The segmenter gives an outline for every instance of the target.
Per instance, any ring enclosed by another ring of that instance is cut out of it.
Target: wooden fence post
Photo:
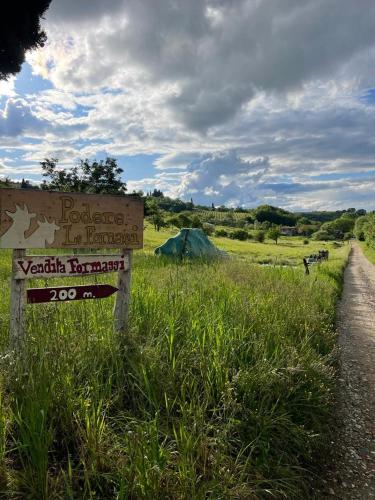
[[[26,280],[20,279],[15,279],[14,275],[13,262],[17,259],[24,259],[26,256],[26,249],[14,249],[12,257],[11,293],[10,300],[10,346],[11,350],[20,350],[22,344],[25,336],[25,317],[26,295]]]
[[[117,332],[125,332],[128,327],[129,307],[130,303],[131,285],[132,258],[133,254],[133,250],[122,249],[121,255],[128,256],[129,262],[129,266],[127,270],[118,272],[118,281],[117,285],[118,291],[116,295],[116,299],[114,309],[114,327]]]

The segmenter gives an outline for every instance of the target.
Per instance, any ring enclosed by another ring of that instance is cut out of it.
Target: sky
[[[290,210],[335,210],[351,207],[375,210],[375,2],[370,0],[105,0],[53,0],[43,22],[48,38],[45,48],[28,54],[20,74],[0,84],[0,176],[41,182],[40,160],[58,157],[61,168],[69,168],[82,159],[103,159],[107,156],[115,157],[124,171],[123,176],[129,191],[161,189],[165,194],[202,204],[251,207],[268,203]]]

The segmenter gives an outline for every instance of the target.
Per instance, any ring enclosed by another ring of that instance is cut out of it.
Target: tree
[[[21,185],[21,189],[38,189],[38,187],[31,184],[29,180],[24,180],[26,179],[22,178]]]
[[[297,226],[310,225],[311,223],[311,222],[307,217],[303,216],[299,218],[297,222]]]
[[[268,230],[267,235],[268,238],[274,240],[276,245],[281,234],[279,227],[275,226],[273,226]]]
[[[244,220],[248,223],[250,224],[254,224],[255,220],[253,216],[251,215],[247,215],[249,216],[246,216]]]
[[[156,231],[160,231],[161,228],[166,226],[167,225],[165,220],[163,216],[163,212],[161,211],[157,202],[155,198],[151,197],[152,198],[149,197],[146,201],[145,207],[147,214],[149,218],[153,224]]]
[[[183,228],[188,228],[192,227],[192,221],[189,216],[183,213],[180,213],[180,214],[169,219],[169,224],[174,226],[180,229]]]
[[[359,217],[358,217],[355,223],[354,232],[354,234],[359,241],[365,241],[366,237],[366,226],[367,226],[369,222],[369,218],[366,216],[361,216]]]
[[[11,187],[12,186],[12,182],[10,178],[8,177],[4,178],[6,179],[0,179],[0,187],[7,188]]]
[[[256,219],[260,222],[264,222],[266,221],[270,223],[276,224],[291,225],[295,225],[297,219],[296,215],[280,208],[268,205],[261,205],[254,210],[254,215]]]
[[[152,197],[164,197],[164,195],[162,191],[155,188],[151,194]]]
[[[356,217],[358,217],[365,216],[367,212],[365,209],[358,209],[356,212]]]
[[[351,213],[346,213],[342,215],[338,218],[330,222],[324,223],[321,227],[322,230],[327,232],[335,238],[342,239],[345,233],[352,232],[354,228],[355,220],[354,215],[353,217],[354,212],[349,212]]]
[[[98,162],[95,160],[91,163],[87,160],[81,160],[79,165],[71,168],[70,170],[57,168],[58,160],[54,158],[46,159],[41,162],[43,176],[48,178],[50,182],[44,181],[42,185],[42,189],[55,190],[73,192],[83,192],[101,194],[124,194],[126,191],[126,184],[119,178],[123,171],[117,164],[117,160],[113,158],[107,157],[105,161],[102,160]]]
[[[160,211],[156,212],[150,217],[154,226],[155,230],[159,232],[162,227],[165,227],[166,223]]]
[[[18,73],[21,69],[21,66],[25,59],[25,53],[26,51],[43,47],[47,38],[45,32],[41,30],[40,19],[50,5],[51,0],[31,0],[19,2],[15,1],[11,2],[6,2],[6,9],[3,5],[0,26],[0,80],[6,80],[10,75]]]

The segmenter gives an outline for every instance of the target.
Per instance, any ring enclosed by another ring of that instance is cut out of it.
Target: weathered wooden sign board
[[[13,264],[14,279],[54,278],[59,277],[73,277],[113,272],[129,270],[129,259],[128,255],[119,255],[111,254],[109,255],[83,255],[61,256],[29,256],[25,258],[18,259],[14,259]]]
[[[0,189],[0,248],[13,248],[13,261],[11,287],[11,317],[10,326],[11,348],[18,349],[24,336],[24,308],[27,303],[62,302],[73,300],[104,298],[117,292],[114,310],[114,324],[116,331],[126,331],[129,311],[132,253],[133,249],[143,248],[143,200],[129,196],[96,195],[16,189]],[[88,285],[32,289],[26,290],[26,280],[33,278],[49,278],[92,275],[117,271],[118,281],[117,288],[110,285]],[[88,248],[92,249],[109,248],[120,248],[120,254],[93,255],[27,256],[25,250],[29,248],[56,248],[65,249]]]
[[[118,288],[105,284],[100,284],[96,285],[81,285],[69,287],[39,288],[27,289],[27,303],[62,302],[77,300],[97,299],[109,297],[109,296],[118,291]]]
[[[18,189],[0,189],[0,248],[22,249],[27,248],[115,248],[138,249],[143,247],[143,203],[140,199],[129,196],[97,195]]]

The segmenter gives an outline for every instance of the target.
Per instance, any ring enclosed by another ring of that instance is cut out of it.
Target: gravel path
[[[364,256],[358,243],[353,243],[351,257],[345,273],[344,289],[339,309],[339,339],[341,351],[341,366],[338,384],[336,414],[337,431],[332,444],[332,464],[329,468],[322,498],[349,499],[357,500],[375,499],[375,267]]]

